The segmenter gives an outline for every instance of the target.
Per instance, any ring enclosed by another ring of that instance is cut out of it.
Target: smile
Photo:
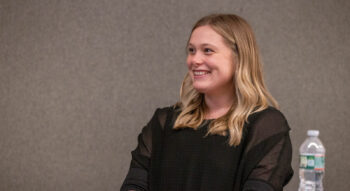
[[[211,73],[209,71],[193,71],[194,76],[201,76]]]

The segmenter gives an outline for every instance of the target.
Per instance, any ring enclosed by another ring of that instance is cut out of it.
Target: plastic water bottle
[[[324,176],[325,170],[325,149],[322,143],[318,137],[320,131],[316,130],[308,130],[307,133],[308,137],[302,144],[299,150],[300,152],[299,179],[300,177],[299,191],[323,191],[323,187],[322,180]]]

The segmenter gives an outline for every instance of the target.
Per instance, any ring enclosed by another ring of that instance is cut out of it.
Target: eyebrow
[[[209,46],[213,46],[211,47],[217,48],[217,46],[211,44],[205,43],[201,44],[200,43],[200,47]],[[195,46],[193,44],[189,43],[187,46],[187,47],[191,46]]]

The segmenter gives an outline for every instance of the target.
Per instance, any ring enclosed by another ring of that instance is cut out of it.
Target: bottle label
[[[300,155],[300,168],[312,170],[323,171],[325,167],[325,156],[323,155]]]

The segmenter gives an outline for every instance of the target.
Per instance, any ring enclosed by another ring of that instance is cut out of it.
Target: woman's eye
[[[209,48],[205,48],[204,51],[206,53],[210,53],[214,51]]]
[[[194,48],[188,48],[188,52],[190,53],[194,53],[195,52]]]

